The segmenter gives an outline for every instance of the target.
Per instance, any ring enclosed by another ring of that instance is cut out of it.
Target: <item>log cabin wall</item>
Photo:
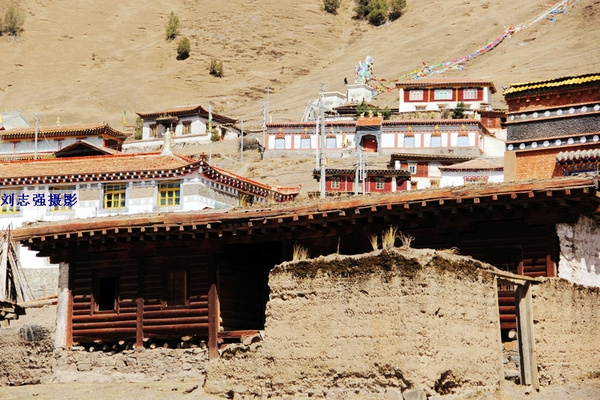
[[[153,241],[148,245],[136,243],[129,249],[110,251],[100,248],[89,248],[86,256],[71,262],[71,285],[73,289],[72,326],[73,342],[78,343],[97,341],[132,341],[136,339],[136,327],[140,324],[142,338],[179,338],[183,336],[208,337],[208,269],[212,254],[202,250],[202,246],[179,242]],[[140,296],[143,300],[140,322],[138,318],[137,300]]]

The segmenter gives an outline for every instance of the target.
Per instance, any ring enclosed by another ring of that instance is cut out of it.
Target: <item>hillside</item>
[[[531,20],[547,8],[547,0],[463,0],[450,3],[437,0],[409,0],[407,13],[397,21],[377,28],[352,19],[353,0],[343,0],[339,15],[329,15],[321,10],[322,0],[312,0],[301,3],[291,0],[235,0],[224,2],[201,0],[176,0],[167,5],[163,2],[94,0],[26,0],[17,2],[26,10],[25,30],[19,38],[0,37],[2,64],[0,71],[0,104],[5,111],[21,110],[30,123],[35,122],[34,113],[39,112],[41,125],[54,124],[58,116],[62,124],[105,121],[120,128],[124,108],[130,125],[135,122],[135,111],[152,111],[177,105],[213,102],[216,111],[235,117],[244,117],[247,126],[260,126],[262,103],[265,99],[265,87],[271,87],[270,110],[273,121],[300,119],[308,101],[317,97],[321,82],[327,90],[344,91],[343,78],[353,81],[355,65],[369,55],[375,59],[374,72],[378,78],[395,79],[425,63],[434,64],[467,55],[501,34],[505,27]],[[506,40],[494,50],[469,62],[463,71],[450,71],[450,75],[493,80],[499,90],[510,83],[599,71],[600,0],[573,0],[566,14],[559,14],[553,22],[544,20]],[[180,35],[191,38],[191,58],[183,61],[175,60],[178,39],[172,42],[165,41],[165,28],[171,10],[181,18]],[[212,58],[224,60],[225,78],[209,76],[208,65]],[[377,98],[382,105],[396,106],[396,91]],[[0,0],[0,7],[6,7],[10,0]],[[502,98],[499,93],[495,100],[498,107]]]

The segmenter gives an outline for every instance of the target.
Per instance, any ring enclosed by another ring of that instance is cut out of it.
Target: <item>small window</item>
[[[417,172],[417,163],[408,163],[408,171],[412,174],[416,174]]]
[[[411,136],[407,135],[408,136],[404,136],[404,147],[415,147],[415,140],[414,136],[410,135]]]
[[[469,88],[471,89],[463,89],[463,98],[466,100],[476,100],[478,96],[477,97],[478,92],[477,89],[473,88]]]
[[[430,182],[430,187],[433,188],[439,188],[440,186],[440,179],[431,179]]]
[[[285,138],[276,138],[275,141],[275,149],[285,149]]]
[[[469,145],[469,137],[466,135],[460,135],[458,136],[457,145],[459,147],[468,147]]]
[[[326,148],[329,149],[335,149],[337,146],[336,136],[329,136],[327,137],[326,138]]]
[[[176,206],[180,204],[180,182],[163,182],[158,184],[158,207]]]
[[[125,208],[126,204],[126,184],[121,184],[119,185],[104,185],[104,194],[103,205],[105,209],[121,209]]]
[[[430,147],[442,147],[441,135],[432,135],[430,141]]]
[[[437,100],[451,100],[452,98],[452,89],[436,89],[434,92],[434,99]]]
[[[303,149],[310,149],[311,147],[311,141],[310,137],[302,137],[300,140],[300,148]]]
[[[186,121],[182,122],[182,134],[190,134],[191,132],[191,121]]]
[[[382,180],[377,180],[376,183],[376,190],[383,190],[385,187],[385,182]]]
[[[422,101],[423,99],[423,90],[410,90],[409,93],[409,101]]]
[[[95,311],[115,311],[117,304],[117,278],[113,276],[107,276],[98,278],[97,283],[96,290],[94,298],[95,302]]]
[[[187,271],[181,270],[177,270],[175,271],[168,271],[167,275],[166,290],[166,296],[165,300],[166,302],[165,306],[182,306],[186,305],[187,301]]]
[[[333,178],[331,182],[331,189],[340,189],[340,179],[338,178]]]

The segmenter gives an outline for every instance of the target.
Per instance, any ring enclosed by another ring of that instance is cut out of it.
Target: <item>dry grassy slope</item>
[[[376,76],[393,79],[419,66],[422,62],[435,63],[464,56],[500,34],[504,25],[516,25],[541,13],[547,0],[460,0],[451,4],[438,0],[409,1],[408,12],[398,21],[378,28],[351,19],[353,0],[343,0],[339,16],[329,15],[320,10],[321,0],[299,3],[292,0],[234,0],[225,2],[180,0],[168,4],[138,0],[22,0],[27,12],[24,34],[16,40],[0,36],[2,64],[0,71],[0,108],[21,111],[33,123],[35,111],[42,113],[41,124],[53,124],[59,115],[63,124],[102,121],[120,126],[123,107],[127,109],[129,124],[134,122],[134,111],[150,111],[182,104],[213,102],[217,110],[229,115],[246,118],[247,124],[259,124],[265,86],[272,86],[271,113],[274,120],[299,120],[308,101],[317,96],[321,82],[326,83],[326,90],[344,90],[343,77],[353,78],[355,64],[370,54],[374,59]],[[568,14],[559,16],[555,22],[544,21],[514,36],[492,52],[469,63],[464,71],[452,71],[453,75],[492,79],[498,87],[514,82],[598,71],[600,27],[600,0],[580,0],[573,3]],[[176,41],[169,43],[164,40],[164,31],[171,9],[182,19],[181,34],[191,38],[193,55],[186,61],[175,60]],[[207,66],[212,58],[224,59],[226,78],[219,79],[209,76]],[[395,94],[379,98],[382,104],[396,105]],[[12,0],[0,0],[1,7]]]

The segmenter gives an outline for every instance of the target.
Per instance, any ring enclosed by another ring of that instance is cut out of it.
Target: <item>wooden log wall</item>
[[[208,276],[209,255],[197,253],[187,247],[181,248],[158,248],[146,257],[142,256],[132,257],[128,250],[96,252],[89,256],[87,260],[71,262],[71,283],[73,299],[72,322],[73,341],[77,343],[97,341],[108,341],[113,342],[121,340],[132,341],[136,339],[136,328],[142,328],[142,338],[155,338],[178,339],[182,336],[208,337]],[[167,272],[172,269],[187,271],[186,282],[186,290],[187,300],[185,305],[170,306],[165,303],[166,295],[165,283]],[[100,277],[116,276],[116,310],[98,311],[95,306],[95,293]],[[144,299],[141,312],[142,322],[138,325],[138,315],[137,300],[140,296]]]

